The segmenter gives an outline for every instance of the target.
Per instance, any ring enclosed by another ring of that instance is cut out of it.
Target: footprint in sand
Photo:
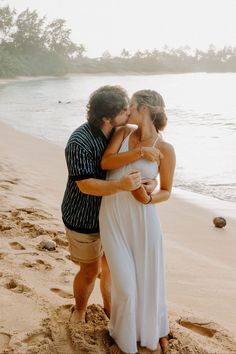
[[[34,197],[27,196],[23,195],[19,196],[22,197],[22,198],[34,201],[37,201],[38,199]]]
[[[50,318],[44,319],[43,324],[43,328],[37,332],[29,333],[22,343],[26,343],[31,350],[35,350],[35,352],[40,353],[56,353],[60,354],[64,353],[68,354],[85,353],[89,353],[84,351],[78,351],[75,349],[68,330],[67,325],[68,321],[69,321],[71,305],[67,304],[68,305],[64,305],[53,312]]]
[[[31,291],[30,288],[29,288],[23,284],[18,283],[15,279],[11,278],[13,279],[11,279],[6,283],[5,283],[4,287],[7,289],[16,293],[27,293]]]
[[[209,337],[213,337],[217,331],[213,329],[206,327],[211,323],[194,323],[189,321],[179,320],[178,323],[182,326],[193,331],[198,334],[202,335],[203,336]]]
[[[1,252],[0,255],[0,260],[3,260],[7,254],[8,253]]]
[[[0,181],[3,182],[7,182],[7,183],[15,185],[19,183],[18,182],[21,180],[18,178],[17,178],[10,180],[11,179],[7,179]]]
[[[40,332],[38,333],[34,333],[30,335],[29,334],[27,338],[23,340],[23,342],[31,345],[33,344],[37,344],[39,342],[43,341],[45,338],[45,334]]]
[[[68,330],[67,324],[69,320],[71,313],[71,305],[67,304],[68,305],[64,305],[56,310],[50,320],[50,327],[55,329],[53,331],[53,336],[55,340],[54,343],[56,349],[58,353],[68,353],[72,354],[80,352],[76,350],[74,346]]]
[[[69,254],[65,256],[66,259],[71,260],[71,258],[70,254]]]
[[[10,190],[11,188],[9,185],[5,184],[1,184],[0,186],[1,188],[6,190]]]
[[[55,293],[59,296],[63,298],[70,299],[74,298],[74,296],[72,294],[65,291],[61,289],[57,288],[51,288],[50,290]]]
[[[12,229],[12,226],[8,225],[0,225],[0,231],[7,231]]]
[[[60,351],[56,351],[53,343],[53,339],[51,336],[51,332],[49,328],[45,329],[44,327],[39,329],[32,332],[26,333],[21,341],[20,346],[18,342],[17,345],[17,353],[21,354],[26,353],[63,353]],[[26,347],[27,344],[27,349]]]
[[[27,221],[22,221],[20,224],[21,228],[33,228],[35,225]]]
[[[18,255],[19,256],[24,255],[39,256],[39,253],[35,252],[22,252],[20,253],[16,253],[13,255]]]
[[[11,338],[11,335],[6,333],[0,332],[0,353],[1,353],[6,349],[7,349],[8,346]]]
[[[48,219],[53,218],[53,215],[45,211],[35,208],[18,208],[13,211],[13,212],[15,216],[20,215],[18,214],[24,215],[24,218],[27,217],[30,219],[32,218],[35,219],[35,218],[40,219]],[[24,197],[31,198],[27,196],[26,196]]]
[[[63,263],[67,263],[66,262],[63,258],[55,258],[55,260]]]
[[[19,243],[17,242],[12,242],[8,244],[10,245],[12,249],[19,250],[25,250],[25,247]]]
[[[36,260],[36,262],[24,262],[23,265],[24,266],[28,268],[31,268],[39,270],[51,270],[52,268],[51,264],[48,263],[40,259]]]

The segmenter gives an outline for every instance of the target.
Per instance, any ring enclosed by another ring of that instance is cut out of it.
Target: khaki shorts
[[[69,249],[72,261],[76,263],[91,263],[97,261],[103,254],[100,236],[99,233],[89,234],[85,234],[76,232],[65,227],[66,232],[66,236],[68,240],[69,245]]]

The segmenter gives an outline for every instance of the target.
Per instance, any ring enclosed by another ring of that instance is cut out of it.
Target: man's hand
[[[136,171],[135,172],[129,173],[129,174],[122,177],[120,181],[120,188],[125,191],[132,191],[138,189],[141,185],[141,176],[140,172]]]
[[[142,158],[143,158],[149,161],[156,161],[158,164],[159,165],[161,160],[163,157],[163,155],[160,150],[154,147],[141,147],[141,154]]]
[[[146,204],[148,203],[150,199],[150,195],[148,195],[143,185],[141,185],[140,188],[137,189],[131,192],[135,199],[141,203]]]
[[[145,189],[148,195],[149,193],[149,195],[153,192],[157,185],[157,180],[155,179],[142,179],[142,184]]]

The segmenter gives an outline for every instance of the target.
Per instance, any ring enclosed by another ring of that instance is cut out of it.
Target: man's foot
[[[69,321],[75,323],[86,323],[86,311],[82,310],[78,310],[74,305],[71,310],[71,314],[70,319]]]
[[[168,354],[169,347],[168,336],[167,336],[160,338],[159,341],[162,352],[162,354]]]

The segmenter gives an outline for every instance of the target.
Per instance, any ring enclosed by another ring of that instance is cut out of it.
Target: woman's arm
[[[174,149],[172,145],[165,142],[160,143],[160,149],[163,154],[164,158],[161,161],[161,163],[159,167],[160,185],[160,189],[152,194],[152,199],[151,203],[158,203],[163,201],[168,200],[171,194],[173,182],[174,173],[176,162],[176,158]]]
[[[116,169],[135,161],[141,158],[151,161],[155,161],[155,160],[159,163],[162,156],[160,151],[154,147],[138,147],[126,152],[118,153],[118,152],[123,141],[127,136],[130,133],[135,130],[134,128],[125,126],[127,127],[121,127],[117,129],[107,147],[103,155],[101,162],[101,168],[105,170],[109,170]]]
[[[104,153],[101,162],[101,168],[105,170],[109,170],[116,169],[128,164],[137,160],[141,157],[141,149],[139,148],[133,149],[130,151],[119,153],[118,152],[123,141],[127,136],[130,132],[134,130],[134,128],[128,127],[121,127],[116,130],[116,131],[112,137],[111,140]]]

